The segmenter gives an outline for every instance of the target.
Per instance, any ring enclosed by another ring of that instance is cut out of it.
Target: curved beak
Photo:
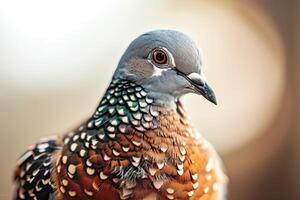
[[[190,73],[192,74],[188,74],[186,77],[192,85],[195,92],[201,95],[207,99],[209,101],[217,105],[216,95],[215,94],[213,90],[208,84],[204,76],[198,73]]]

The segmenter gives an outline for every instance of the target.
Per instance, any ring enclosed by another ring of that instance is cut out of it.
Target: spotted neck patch
[[[140,132],[144,132],[148,130],[153,129],[158,127],[158,118],[159,112],[157,106],[153,105],[153,99],[149,97],[147,91],[139,85],[136,84],[127,80],[113,80],[109,86],[105,94],[93,116],[88,123],[88,129],[100,129],[99,133],[101,137],[107,136],[110,138],[114,138],[116,133],[121,133],[126,134],[129,126]]]

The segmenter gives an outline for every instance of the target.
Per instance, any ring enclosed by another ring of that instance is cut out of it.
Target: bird
[[[140,35],[131,42],[121,57],[110,82],[100,102],[93,113],[81,124],[65,134],[47,137],[30,146],[17,162],[17,166],[14,174],[15,200],[29,199],[40,200],[117,200],[121,199],[142,200],[226,200],[227,180],[220,157],[213,147],[193,126],[184,108],[181,97],[190,93],[198,94],[214,104],[217,104],[216,95],[206,79],[202,69],[202,58],[199,48],[192,38],[184,33],[174,30],[154,30]]]

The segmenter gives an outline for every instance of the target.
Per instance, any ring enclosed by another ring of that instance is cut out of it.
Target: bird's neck
[[[179,98],[177,98],[170,94],[166,93],[159,92],[155,91],[150,91],[149,93],[148,91],[148,96],[154,100],[153,104],[161,108],[161,109],[174,110],[176,109],[177,105],[176,105],[179,100]]]
[[[123,133],[127,132],[126,126],[129,125],[134,128],[138,131],[143,132],[149,129],[157,128],[158,124],[159,111],[162,107],[155,103],[155,99],[151,98],[148,92],[144,88],[137,84],[127,80],[113,80],[110,84],[105,93],[100,103],[93,115],[90,119],[88,123],[88,128],[93,129],[103,129],[105,133],[110,134],[112,138],[116,131]]]

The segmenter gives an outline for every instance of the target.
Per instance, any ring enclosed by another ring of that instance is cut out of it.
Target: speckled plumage
[[[80,200],[91,199],[95,200],[110,199],[130,199],[134,200],[147,199],[156,199],[160,200],[171,199],[224,200],[226,178],[222,171],[221,164],[217,155],[207,141],[198,134],[190,124],[179,98],[175,98],[173,105],[157,103],[157,96],[151,95],[154,91],[139,80],[115,76],[114,77],[96,110],[91,117],[77,128],[62,137],[42,141],[33,146],[20,158],[15,175],[15,179],[17,184],[16,199],[48,199],[67,200],[76,199]]]

